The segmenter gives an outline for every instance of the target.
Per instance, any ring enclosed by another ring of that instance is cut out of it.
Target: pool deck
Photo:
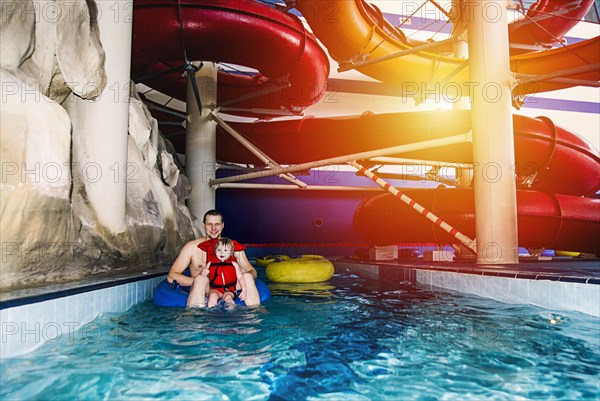
[[[0,310],[25,305],[39,303],[54,299],[62,298],[79,294],[87,293],[137,282],[152,279],[157,277],[164,278],[167,273],[164,267],[140,273],[139,272],[131,273],[105,274],[91,276],[81,280],[56,283],[52,283],[21,289],[11,289],[0,292]]]
[[[99,313],[116,312],[124,312],[134,305],[152,298],[153,290],[166,276],[165,268],[157,271],[148,271],[143,273],[93,277],[75,282],[57,283],[31,288],[0,292],[0,359],[18,356],[27,354],[46,342],[58,341],[60,337],[72,338],[80,329],[85,333],[97,333],[97,326],[92,323]]]
[[[572,310],[600,317],[600,260],[574,258],[554,257],[549,260],[532,260],[532,258],[522,258],[519,264],[511,265],[479,265],[473,262],[429,262],[419,259],[404,258],[399,260],[377,261],[353,258],[341,258],[333,260],[337,272],[350,272],[360,275],[366,275],[386,281],[407,282],[425,286],[432,290],[447,289],[488,298],[511,304],[530,304],[554,310]]]

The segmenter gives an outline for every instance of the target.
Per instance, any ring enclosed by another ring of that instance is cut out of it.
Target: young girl
[[[234,256],[234,245],[233,241],[227,238],[221,238],[214,244],[214,252],[217,260],[212,259],[207,264],[207,266],[210,290],[208,302],[208,307],[215,306],[221,298],[229,305],[234,305],[234,300],[237,295],[242,301],[245,297],[246,287],[240,267]],[[241,290],[239,296],[236,292],[236,284],[239,283]]]

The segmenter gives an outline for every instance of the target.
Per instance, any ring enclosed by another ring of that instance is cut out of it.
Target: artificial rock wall
[[[126,231],[114,234],[100,224],[82,183],[94,177],[94,171],[75,165],[72,159],[73,136],[77,135],[66,110],[72,95],[92,101],[105,89],[104,55],[94,17],[95,5],[93,1],[68,2],[69,18],[43,16],[44,5],[66,3],[59,1],[2,1],[0,32],[0,82],[2,89],[0,116],[0,160],[2,171],[0,186],[0,225],[2,251],[0,269],[0,290],[31,287],[52,282],[76,281],[95,275],[111,276],[118,273],[146,271],[161,266],[168,267],[184,243],[197,235],[193,219],[185,205],[191,189],[186,177],[177,166],[176,155],[168,142],[163,139],[154,120],[134,89],[131,94],[129,112],[128,160],[126,210]]]

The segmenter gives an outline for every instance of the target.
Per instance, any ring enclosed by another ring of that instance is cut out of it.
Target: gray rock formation
[[[157,267],[167,269],[184,243],[197,235],[192,218],[184,202],[190,193],[190,184],[175,163],[176,156],[160,134],[155,121],[134,91],[131,98],[129,123],[126,216],[127,231],[116,235],[101,228],[87,199],[84,187],[75,185],[73,178],[82,173],[72,163],[72,125],[67,112],[60,104],[70,92],[84,99],[92,99],[100,94],[105,85],[104,56],[95,19],[96,7],[93,1],[70,2],[54,0],[36,2],[37,8],[29,1],[2,1],[0,77],[3,92],[0,113],[0,131],[2,178],[0,185],[0,217],[2,252],[0,268],[0,290],[37,286],[53,282],[77,281],[95,275],[113,276],[118,272],[141,272]],[[48,18],[30,12],[55,2],[60,10],[69,10],[69,17]]]

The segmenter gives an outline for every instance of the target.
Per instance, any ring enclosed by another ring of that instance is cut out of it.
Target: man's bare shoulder
[[[198,250],[198,245],[208,239],[203,237],[204,238],[200,238],[192,240],[187,242],[182,249],[186,251],[191,252]]]
[[[196,246],[201,243],[210,239],[211,238],[206,237],[202,237],[200,238],[199,238],[189,241],[188,244],[191,243],[192,243]]]

